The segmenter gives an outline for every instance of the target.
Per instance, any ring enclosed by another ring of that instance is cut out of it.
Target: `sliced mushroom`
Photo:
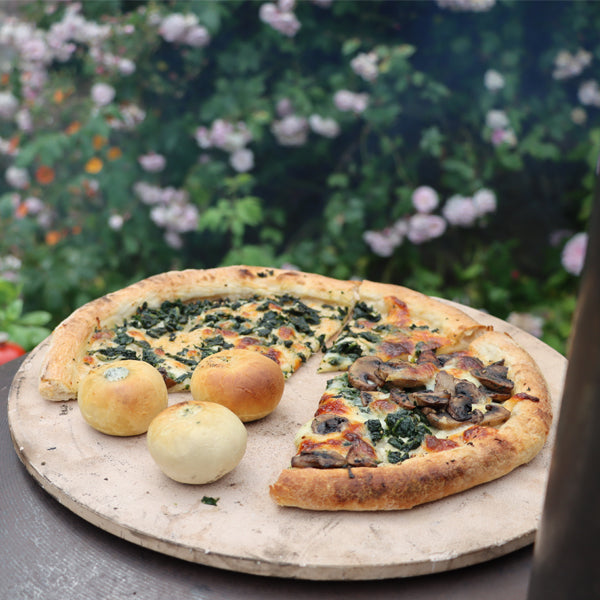
[[[486,410],[480,423],[482,425],[493,427],[500,425],[509,419],[511,412],[504,407],[497,404],[490,403],[486,405],[485,410]]]
[[[291,467],[302,468],[337,468],[346,466],[347,464],[346,458],[340,454],[334,451],[318,451],[307,452],[302,452],[291,459]]]
[[[473,415],[472,405],[481,399],[481,393],[478,387],[473,383],[463,380],[458,380],[455,386],[455,395],[449,401],[446,410],[454,420],[461,421],[477,420],[477,415]]]
[[[366,391],[362,390],[360,395],[362,406],[367,406],[374,401],[387,399],[390,395],[386,392],[374,391]]]
[[[412,399],[408,393],[402,391],[398,388],[392,388],[390,392],[390,399],[402,408],[410,410],[414,409],[417,403]]]
[[[447,406],[451,397],[450,393],[446,391],[433,391],[427,390],[425,391],[413,392],[409,394],[409,401],[415,402],[414,405],[421,407],[426,407],[439,408]]]
[[[423,408],[422,412],[426,417],[430,424],[438,429],[447,430],[453,429],[463,424],[463,423],[454,419],[444,410],[437,411],[431,408]]]
[[[348,379],[350,384],[358,390],[373,391],[385,383],[379,374],[379,369],[383,362],[381,359],[375,356],[365,356],[357,359],[350,367],[348,371]]]
[[[388,361],[380,366],[378,372],[381,378],[385,380],[386,385],[391,387],[414,388],[424,386],[434,378],[439,369],[438,366],[430,362],[425,362],[420,364],[412,363],[405,361]]]
[[[416,361],[417,363],[430,362],[434,364],[439,367],[443,365],[437,356],[434,349],[428,349],[419,353]]]
[[[348,419],[340,415],[326,414],[322,414],[314,418],[311,424],[311,429],[314,433],[321,434],[327,434],[342,431],[348,424]]]
[[[434,387],[434,391],[439,392],[447,392],[451,396],[455,394],[456,383],[456,379],[447,371],[442,370],[437,373]]]
[[[346,457],[346,461],[348,465],[356,467],[362,466],[367,467],[376,467],[378,462],[376,451],[372,446],[363,440],[359,439],[356,439],[351,446]]]
[[[502,394],[511,394],[515,384],[507,377],[508,369],[504,364],[503,360],[491,364],[486,367],[474,369],[471,371],[472,375],[478,379],[485,387],[495,392],[498,392]]]

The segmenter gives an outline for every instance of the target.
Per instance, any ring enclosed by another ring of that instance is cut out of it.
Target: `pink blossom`
[[[91,90],[91,96],[94,103],[98,106],[104,106],[110,104],[114,98],[116,93],[114,88],[108,84],[104,83],[95,83]]]
[[[392,255],[396,247],[401,243],[401,239],[393,228],[387,228],[380,231],[366,231],[363,235],[363,239],[370,248],[373,253],[382,257],[388,257]]]
[[[588,239],[588,234],[583,232],[575,235],[566,243],[562,251],[561,260],[563,266],[568,273],[575,275],[580,275],[583,269],[587,249]]]
[[[279,6],[272,3],[266,3],[262,4],[259,10],[259,16],[260,20],[267,24],[277,31],[288,37],[294,37],[302,25],[292,11],[288,10],[288,6],[294,5],[285,2]]]
[[[506,319],[508,323],[519,328],[536,337],[541,338],[543,331],[544,320],[542,317],[534,315],[530,313],[511,312]]]
[[[243,148],[234,151],[230,156],[230,163],[234,170],[238,172],[246,172],[250,170],[254,167],[254,155],[252,151],[248,149]]]
[[[14,116],[18,109],[19,105],[17,98],[9,91],[0,92],[0,118],[5,119],[10,119]]]
[[[372,82],[376,80],[379,74],[378,63],[377,65],[378,59],[376,52],[371,52],[367,53],[360,53],[354,58],[352,60],[350,64],[353,71],[362,78],[367,81]]]
[[[340,134],[340,128],[338,123],[334,119],[328,118],[324,118],[316,114],[314,114],[309,117],[309,124],[311,129],[318,134],[328,138],[333,138]]]
[[[115,231],[119,231],[123,227],[124,221],[124,217],[119,214],[114,214],[109,217],[108,222],[109,228]]]
[[[412,198],[412,203],[415,209],[420,213],[430,213],[438,206],[439,200],[437,192],[432,188],[428,186],[420,186],[413,191]]]
[[[442,210],[443,215],[450,224],[465,227],[473,225],[478,215],[477,210],[473,202],[472,198],[465,197],[460,195],[454,195],[447,200]]]
[[[481,216],[485,214],[495,212],[497,204],[496,201],[496,196],[493,191],[483,188],[474,193],[472,200],[478,216]]]
[[[166,160],[164,156],[154,152],[150,152],[145,155],[139,156],[138,161],[144,170],[148,172],[161,172],[165,168],[166,164]]]
[[[295,115],[289,115],[280,120],[273,123],[271,129],[279,144],[286,146],[300,146],[306,143],[309,125],[306,118]]]
[[[442,217],[435,215],[421,213],[417,213],[410,218],[408,223],[409,227],[407,235],[408,239],[414,244],[418,244],[440,237],[446,230],[446,223]]]
[[[368,94],[364,93],[355,93],[348,90],[340,90],[334,94],[334,103],[338,110],[347,112],[349,111],[357,113],[362,113],[367,108],[369,100]]]
[[[25,199],[24,202],[25,206],[27,209],[27,214],[36,215],[40,213],[45,207],[44,203],[39,198],[31,196]]]
[[[182,39],[189,25],[189,21],[182,13],[172,13],[165,17],[162,21],[159,27],[159,34],[168,42],[174,42]]]
[[[17,189],[24,189],[28,187],[30,182],[29,174],[26,169],[20,168],[15,166],[11,166],[7,168],[5,174],[5,178],[8,184],[13,187]]]

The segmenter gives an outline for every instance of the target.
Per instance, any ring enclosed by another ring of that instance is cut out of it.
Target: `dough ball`
[[[147,435],[147,445],[152,457],[165,475],[178,482],[192,484],[203,484],[215,481],[231,471],[239,464],[246,450],[247,438],[247,431],[240,419],[231,411],[225,407],[215,403],[190,400],[173,405],[161,412],[151,423]]]
[[[240,349],[231,349],[218,352],[200,361],[192,375],[190,385],[191,394],[195,400],[213,402],[224,405],[231,410],[244,422],[260,419],[273,411],[279,403],[284,391],[285,380],[281,369],[275,361],[255,351]]]
[[[154,417],[168,406],[168,391],[163,378],[156,368],[147,363],[136,360],[123,360],[107,363],[90,371],[82,380],[79,386],[77,398],[81,414],[87,423],[102,433],[118,436],[131,436],[145,433]]]

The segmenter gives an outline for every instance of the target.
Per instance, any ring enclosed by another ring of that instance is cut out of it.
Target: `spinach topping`
[[[376,443],[384,437],[384,432],[383,427],[379,419],[370,419],[366,421],[367,429],[372,440],[374,444]]]
[[[400,409],[399,411],[387,415],[385,419],[386,428],[385,433],[388,443],[399,450],[406,453],[419,447],[423,441],[426,435],[431,433],[424,416],[418,409],[412,410]]]
[[[381,315],[372,307],[368,305],[363,301],[359,301],[355,306],[353,312],[353,319],[357,320],[360,319],[364,319],[373,322],[377,322],[381,320]]]

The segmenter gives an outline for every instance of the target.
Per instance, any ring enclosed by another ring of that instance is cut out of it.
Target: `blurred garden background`
[[[583,1],[442,0],[400,1],[301,0],[253,1],[0,0],[0,330],[28,350],[44,338],[51,328],[83,302],[164,270],[248,264],[295,268],[341,278],[366,278],[400,284],[479,308],[523,328],[565,353],[586,243],[586,225],[593,194],[595,164],[600,148],[600,3]]]

